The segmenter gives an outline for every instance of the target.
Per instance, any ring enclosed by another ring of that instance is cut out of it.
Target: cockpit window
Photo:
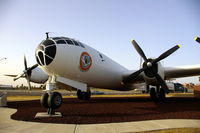
[[[45,40],[44,42],[46,42],[48,44],[48,45],[55,44],[55,42],[58,44],[65,44],[74,45],[80,47],[85,48],[84,44],[80,42],[70,38],[64,37],[52,37],[50,41],[50,38],[49,40]],[[45,41],[47,41],[49,42],[47,42]]]
[[[81,47],[85,48],[85,46],[80,42],[78,42]]]
[[[67,43],[63,40],[57,40],[56,43],[59,44],[65,44]]]
[[[63,38],[57,37],[52,37],[53,40],[58,40]]]
[[[65,40],[68,44],[73,45],[74,45],[72,41],[67,39],[68,40]]]
[[[73,41],[76,46],[80,46],[77,42],[73,40]]]

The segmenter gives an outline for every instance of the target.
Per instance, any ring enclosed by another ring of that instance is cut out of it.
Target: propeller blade
[[[173,47],[162,54],[157,58],[151,62],[153,63],[151,64],[154,64],[158,62],[167,57],[173,53],[178,49],[180,48],[180,45],[177,45]]]
[[[194,40],[198,42],[199,44],[200,42],[200,38],[199,37],[195,37]]]
[[[13,80],[15,81],[22,77],[25,77],[25,74],[23,73],[21,74],[16,76]]]
[[[37,67],[38,67],[38,64],[33,65],[32,67],[28,68],[28,70],[32,70],[31,71]]]
[[[6,74],[4,74],[4,76],[13,77],[14,77],[14,78],[18,76],[18,75]]]
[[[165,81],[166,80],[163,80],[161,76],[158,74],[155,75],[155,76],[158,81],[159,82],[161,86],[167,94],[168,92],[169,94],[169,89]]]
[[[24,66],[26,71],[28,67],[27,68],[27,63],[25,55],[24,56]]]
[[[140,47],[135,40],[133,40],[131,41],[136,50],[141,57],[143,58],[146,63],[147,61],[147,57],[145,55],[143,51]]]
[[[24,73],[30,78],[33,68],[34,69],[39,65],[37,64],[36,64],[31,67],[27,68],[26,72],[25,70]]]
[[[26,81],[27,79],[28,86],[28,90],[31,90],[30,78],[27,76]]]
[[[128,76],[129,77],[124,78],[122,82],[125,83],[129,83],[135,79],[135,77],[136,79],[138,75],[146,69],[146,67],[143,68],[135,72]]]

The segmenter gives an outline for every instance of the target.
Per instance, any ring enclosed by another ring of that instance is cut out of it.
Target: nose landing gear
[[[49,114],[47,115],[54,115],[55,113],[55,109],[59,108],[62,104],[62,97],[60,93],[58,92],[51,92],[47,93],[44,93],[42,96],[40,100],[41,104],[43,107],[48,109],[47,113]]]

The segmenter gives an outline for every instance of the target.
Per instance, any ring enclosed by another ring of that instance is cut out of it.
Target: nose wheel
[[[40,101],[42,106],[43,106],[43,107],[48,109],[47,113],[50,115],[54,115],[55,113],[55,111],[54,110],[58,108],[62,105],[62,95],[58,92],[52,92],[48,93],[44,93],[42,96]]]

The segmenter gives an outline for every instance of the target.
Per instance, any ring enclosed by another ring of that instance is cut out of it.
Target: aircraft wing
[[[169,67],[165,67],[164,70],[165,75],[165,79],[179,78],[183,77],[196,76],[200,75],[200,64],[198,65],[185,66]]]
[[[198,65],[183,66],[169,67],[164,67],[165,80],[173,79],[178,78],[186,77],[195,76],[199,76],[200,74],[200,64]],[[141,73],[135,78],[130,82],[133,84],[145,82],[144,77],[143,79],[144,74],[143,72]],[[128,77],[131,73],[136,72],[134,71],[130,71],[130,72],[124,75],[124,78]]]

